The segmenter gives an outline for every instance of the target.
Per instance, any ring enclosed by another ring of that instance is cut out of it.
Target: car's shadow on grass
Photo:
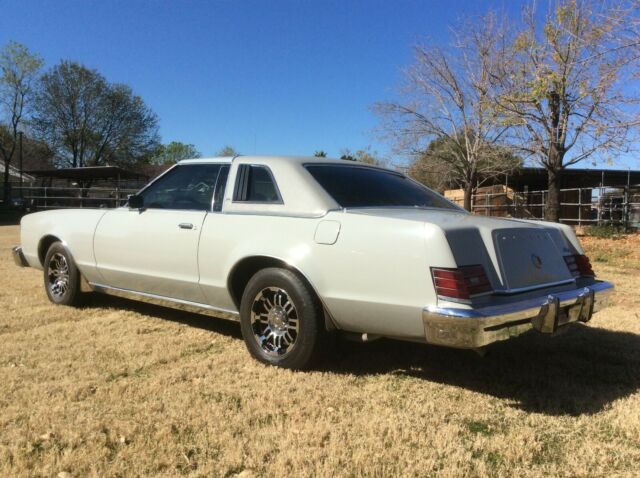
[[[210,316],[171,308],[133,300],[101,294],[95,293],[91,294],[87,294],[83,301],[83,307],[90,308],[113,308],[130,311],[161,319],[179,323],[242,340],[242,336],[238,322]]]
[[[592,414],[603,410],[614,401],[632,394],[640,389],[640,335],[612,331],[578,324],[570,327],[562,335],[550,337],[534,332],[491,346],[486,356],[482,358],[472,351],[459,350],[388,340],[382,340],[369,344],[340,344],[341,352],[330,369],[335,372],[365,375],[388,373],[457,386],[510,401],[514,407],[527,411],[555,415],[571,415]]]
[[[592,325],[577,324],[566,328],[560,336],[550,337],[534,332],[489,347],[487,356],[481,357],[472,351],[451,349],[427,345],[383,339],[366,344],[338,341],[337,352],[320,366],[326,372],[364,376],[387,374],[452,385],[510,401],[514,407],[527,411],[553,415],[576,415],[597,413],[618,399],[626,397],[640,390],[640,335],[606,330]],[[176,322],[242,340],[239,324],[233,321],[196,314],[130,300],[93,294],[86,303],[86,307],[113,307]],[[415,399],[430,399],[426,396]]]

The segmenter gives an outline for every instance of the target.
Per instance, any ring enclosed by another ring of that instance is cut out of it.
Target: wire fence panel
[[[640,188],[636,186],[623,186],[619,187],[575,188],[561,189],[560,194],[560,221],[567,224],[579,226],[586,225],[607,225],[620,226],[626,228],[640,228]],[[494,192],[480,192],[473,195],[472,202],[472,212],[480,215],[534,219],[543,219],[548,194],[548,190],[542,190],[518,192],[508,189],[506,191]]]

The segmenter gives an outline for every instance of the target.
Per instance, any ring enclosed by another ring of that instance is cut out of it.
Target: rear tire
[[[80,274],[73,258],[67,249],[63,246],[61,242],[54,242],[48,249],[43,265],[45,290],[50,301],[56,304],[74,306],[79,304],[80,300]]]
[[[322,306],[312,290],[294,273],[288,270],[279,268],[268,268],[259,271],[251,278],[243,293],[240,309],[240,318],[242,334],[248,350],[253,357],[263,363],[289,369],[307,369],[316,364],[324,351],[328,336],[324,323],[324,315]]]

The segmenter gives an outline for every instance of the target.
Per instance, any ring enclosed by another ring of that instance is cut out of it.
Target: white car
[[[364,340],[387,337],[475,350],[533,328],[549,334],[569,322],[588,321],[614,287],[610,283],[596,280],[588,260],[571,228],[561,224],[473,216],[420,184],[395,171],[353,162],[320,158],[244,157],[183,160],[129,199],[128,206],[112,209],[55,210],[26,215],[21,222],[21,245],[12,249],[17,264],[43,269],[45,290],[52,302],[73,306],[80,298],[83,284],[92,290],[239,319],[247,348],[258,361],[289,368],[306,368],[321,355],[334,331],[341,331]]]

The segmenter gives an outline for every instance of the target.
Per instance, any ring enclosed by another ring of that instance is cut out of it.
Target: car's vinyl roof
[[[178,164],[197,164],[206,163],[204,164],[213,163],[231,163],[234,157],[204,157],[206,158],[201,158],[187,159],[179,161]]]
[[[316,164],[339,165],[366,167],[387,170],[391,169],[375,165],[352,161],[322,157],[308,156],[279,156],[257,155],[237,155],[239,156],[213,157],[180,160],[178,164],[209,164],[214,163],[229,164],[232,162],[264,164],[268,165],[273,163],[306,164]]]

